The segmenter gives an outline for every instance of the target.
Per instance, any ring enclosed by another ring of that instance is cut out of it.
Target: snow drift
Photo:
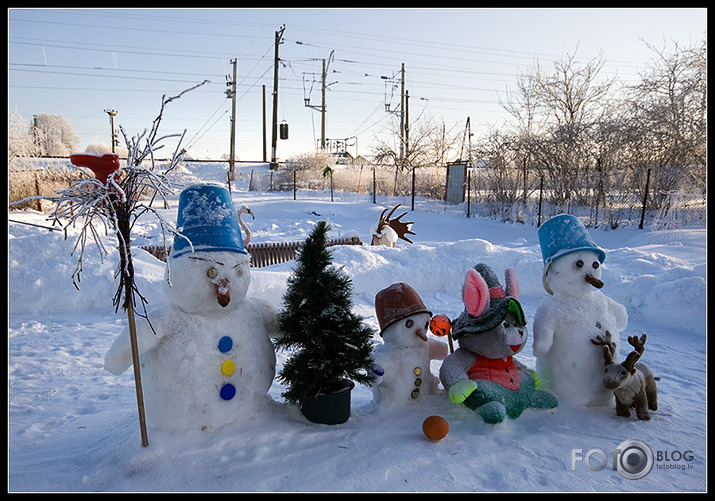
[[[647,423],[615,416],[615,408],[558,407],[548,411],[526,410],[519,418],[494,425],[484,423],[464,407],[450,403],[443,389],[416,405],[386,407],[374,404],[370,389],[358,385],[353,392],[352,415],[346,424],[333,426],[312,424],[281,399],[282,386],[273,381],[265,411],[253,420],[208,433],[173,434],[149,429],[149,447],[141,447],[132,372],[116,377],[103,369],[104,354],[127,321],[122,312],[115,314],[111,299],[116,288],[113,276],[118,257],[111,236],[105,237],[109,255],[102,257],[88,247],[79,292],[72,284],[74,231],[71,227],[66,241],[61,233],[11,222],[9,229],[8,431],[9,491],[240,491],[265,492],[352,491],[396,492],[551,491],[704,491],[706,487],[706,229],[682,229],[674,240],[646,230],[627,228],[612,231],[589,229],[594,239],[608,254],[603,269],[604,292],[627,308],[630,322],[621,337],[648,332],[648,343],[642,358],[658,375],[659,408]],[[462,310],[461,287],[466,269],[482,261],[497,269],[516,268],[519,278],[521,302],[531,329],[536,308],[546,294],[541,285],[542,261],[535,227],[465,217],[460,208],[420,199],[410,217],[414,222],[414,245],[399,241],[397,247],[343,246],[333,248],[334,264],[342,267],[352,280],[355,309],[375,330],[374,343],[381,343],[373,304],[376,292],[398,281],[412,285],[431,312],[455,318]],[[405,201],[391,198],[372,204],[368,197],[340,192],[331,204],[329,193],[299,192],[297,201],[283,194],[249,192],[239,185],[233,192],[234,204],[251,206],[257,218],[252,222],[253,242],[303,240],[318,220],[330,219],[335,238],[353,232],[365,240],[383,208]],[[137,247],[144,244],[161,244],[158,225],[149,218],[136,225],[133,244],[138,288],[152,307],[163,303],[164,264]],[[611,451],[630,438],[648,444],[655,457],[652,469],[643,479],[628,480],[614,470]],[[293,262],[253,270],[248,296],[268,300],[279,308]],[[449,423],[449,434],[439,442],[426,439],[421,424],[430,415],[442,415]],[[220,166],[197,166],[189,174],[190,180],[220,181],[226,173]],[[13,212],[10,219],[45,224],[45,216],[32,211]],[[534,369],[531,331],[528,345],[516,358]],[[601,456],[593,452],[588,463],[584,456],[598,448],[609,462],[600,470]],[[164,216],[176,220],[175,202]],[[432,374],[438,374],[439,362],[432,361]],[[279,367],[287,354],[277,353]]]

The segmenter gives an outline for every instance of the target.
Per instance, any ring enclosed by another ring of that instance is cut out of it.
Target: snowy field
[[[103,369],[104,354],[126,324],[126,315],[114,312],[111,300],[117,288],[112,275],[118,259],[112,235],[104,239],[110,254],[102,260],[94,247],[88,251],[78,292],[71,282],[75,259],[71,254],[77,229],[69,228],[67,241],[62,233],[10,222],[9,226],[8,411],[8,487],[11,492],[36,491],[127,492],[131,491],[362,492],[698,492],[707,491],[706,402],[706,229],[683,229],[677,233],[654,233],[646,229],[589,230],[595,242],[606,250],[602,292],[627,307],[629,322],[620,339],[645,332],[649,335],[642,360],[658,375],[659,408],[649,421],[617,417],[613,407],[528,409],[517,419],[490,426],[465,407],[451,403],[443,390],[416,405],[390,409],[373,404],[369,388],[358,385],[352,395],[352,415],[346,423],[332,426],[309,423],[295,407],[284,404],[281,385],[274,380],[266,409],[255,420],[208,433],[171,434],[148,429],[149,447],[141,446],[132,370],[116,377]],[[334,262],[352,278],[355,310],[378,332],[373,300],[378,291],[396,282],[410,283],[430,310],[454,318],[462,311],[461,288],[466,270],[481,261],[490,264],[501,278],[506,267],[517,269],[521,301],[530,327],[537,307],[547,294],[541,285],[542,261],[536,227],[465,217],[461,208],[420,199],[404,219],[414,221],[414,245],[399,240],[397,248],[344,246],[333,249]],[[401,203],[409,210],[410,200],[380,197],[375,205],[369,196],[339,193],[300,192],[295,202],[291,193],[247,192],[250,167],[243,166],[240,180],[233,187],[234,204],[251,206],[253,242],[303,241],[318,220],[329,219],[333,237],[358,234],[364,243],[383,209]],[[161,244],[159,224],[148,214],[134,227],[134,257],[139,290],[154,307],[164,303],[164,264],[137,247],[146,244]],[[655,455],[652,470],[643,478],[631,481],[614,469],[612,450],[632,438],[646,443]],[[248,296],[267,299],[279,307],[294,261],[254,270]],[[225,180],[225,164],[200,164],[183,173],[182,183]],[[450,432],[442,441],[427,440],[421,429],[424,418],[437,414],[449,421]],[[10,213],[9,219],[47,225],[46,216],[30,210]],[[530,340],[517,359],[532,368],[536,367]],[[178,190],[164,216],[175,223]],[[288,355],[278,352],[278,369]],[[433,362],[432,372],[437,375],[440,362]]]

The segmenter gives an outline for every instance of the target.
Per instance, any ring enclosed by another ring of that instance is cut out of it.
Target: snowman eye
[[[411,328],[414,324],[414,321],[411,319],[407,319],[409,320],[406,320],[405,324],[407,328]]]
[[[216,277],[218,273],[216,269],[212,267],[207,270],[207,276],[210,278],[214,278]]]
[[[592,263],[592,267],[595,269],[597,269],[600,265],[601,264],[597,261],[596,261]]]
[[[425,331],[429,329],[429,321],[428,321],[426,322],[425,323],[425,328],[424,326]]]
[[[241,267],[238,267],[236,271],[238,277],[241,277],[243,275],[243,271]]]
[[[578,260],[575,264],[576,267],[578,268],[582,268],[584,266],[584,262],[582,260]]]

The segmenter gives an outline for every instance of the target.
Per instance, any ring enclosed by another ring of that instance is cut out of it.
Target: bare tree
[[[10,115],[8,119],[8,147],[9,165],[11,166],[16,162],[18,158],[25,158],[34,156],[35,150],[32,137],[24,119],[15,109]]]
[[[641,74],[641,83],[630,89],[634,127],[638,127],[650,154],[650,165],[669,168],[661,170],[656,181],[658,190],[672,190],[689,183],[705,190],[707,101],[707,52],[705,38],[695,44],[683,47],[677,42],[672,42],[672,49],[645,44],[654,52],[654,57],[646,71]]]
[[[437,122],[431,117],[424,116],[412,121],[409,125],[409,141],[404,149],[404,156],[400,160],[399,149],[382,137],[373,148],[373,154],[376,162],[385,165],[393,165],[400,170],[406,170],[415,167],[430,165],[443,165],[449,161],[456,160],[459,155],[458,150],[462,136],[458,124],[453,124],[448,130],[443,122]],[[397,137],[398,145],[400,140],[397,120],[392,120],[392,134],[385,137]]]

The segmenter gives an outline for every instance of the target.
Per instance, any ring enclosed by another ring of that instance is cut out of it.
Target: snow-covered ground
[[[9,491],[339,491],[413,492],[490,491],[637,491],[662,492],[707,490],[706,403],[706,229],[684,229],[676,234],[626,228],[614,230],[590,229],[591,236],[608,253],[603,269],[604,293],[627,307],[629,322],[620,339],[645,332],[649,335],[642,360],[658,375],[659,408],[649,421],[617,417],[614,408],[582,408],[528,409],[517,419],[490,426],[465,407],[451,403],[443,390],[416,405],[396,409],[374,405],[369,387],[357,386],[352,395],[352,414],[347,423],[332,426],[310,423],[295,407],[284,404],[281,385],[274,380],[266,412],[258,419],[209,433],[171,434],[148,429],[149,447],[141,446],[134,382],[131,370],[118,377],[103,370],[104,354],[126,323],[126,315],[114,312],[111,300],[117,288],[112,275],[118,259],[111,234],[104,239],[110,254],[102,260],[94,247],[88,249],[78,292],[71,281],[76,259],[71,255],[77,230],[69,227],[66,241],[62,233],[11,222],[9,226],[8,439]],[[410,284],[434,314],[443,313],[454,319],[462,310],[461,288],[466,270],[478,262],[487,262],[502,277],[504,268],[515,267],[519,278],[520,300],[531,327],[537,305],[547,296],[541,284],[542,262],[536,227],[465,217],[461,208],[418,199],[415,210],[402,219],[414,221],[414,245],[400,241],[395,249],[367,246],[334,247],[334,262],[352,278],[355,310],[378,332],[373,300],[378,291],[398,281]],[[257,217],[250,223],[254,243],[303,240],[318,220],[330,219],[335,237],[355,233],[369,243],[369,230],[384,208],[401,202],[409,209],[409,200],[379,197],[375,205],[368,196],[337,192],[333,203],[329,193],[309,192],[267,193],[246,191],[250,169],[259,166],[243,166],[240,179],[233,187],[234,204],[250,206]],[[148,215],[135,226],[133,244],[138,287],[153,307],[163,303],[164,264],[137,247],[146,244],[159,244],[159,223]],[[640,440],[653,451],[653,469],[643,478],[631,481],[613,468],[613,451],[626,440]],[[279,308],[294,262],[253,270],[249,296],[270,300]],[[180,182],[223,181],[226,173],[224,164],[194,164]],[[449,421],[450,432],[442,441],[427,440],[421,429],[424,418],[437,414]],[[47,225],[46,215],[31,211],[12,211],[8,219]],[[531,368],[535,366],[531,339],[517,358]],[[176,222],[176,197],[163,216]],[[277,353],[279,368],[287,353]],[[437,375],[440,363],[434,361],[432,371]]]

